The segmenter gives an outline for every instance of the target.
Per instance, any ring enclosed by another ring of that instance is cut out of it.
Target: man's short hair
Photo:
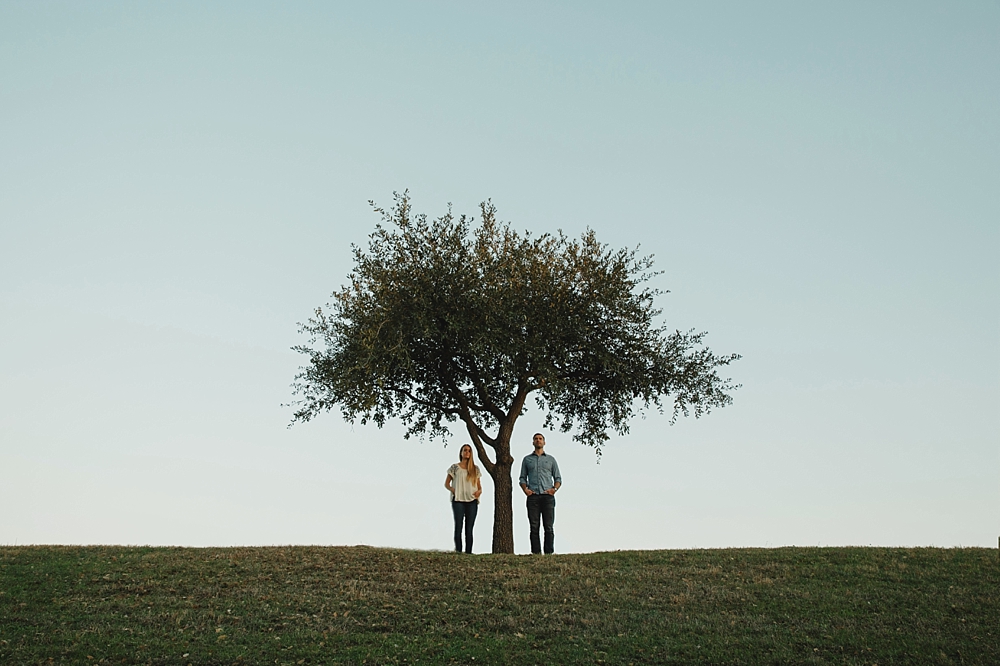
[[[537,436],[542,438],[544,442],[545,438],[544,435],[541,433],[535,433],[533,436],[533,438]]]

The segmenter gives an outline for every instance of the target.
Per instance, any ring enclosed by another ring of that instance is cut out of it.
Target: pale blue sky
[[[459,447],[402,440],[399,424],[380,430],[341,423],[338,413],[288,430],[290,383],[298,365],[296,328],[351,270],[350,243],[363,243],[376,220],[366,200],[390,203],[393,190],[409,188],[418,211],[470,211],[488,197],[517,228],[575,234],[589,226],[613,246],[636,245],[656,257],[666,324],[708,330],[712,349],[745,355],[731,373],[743,385],[730,408],[671,427],[655,414],[609,444],[602,463],[562,434],[548,438],[566,479],[558,510],[557,550],[803,544],[993,545],[1000,531],[1000,318],[997,259],[1000,237],[1000,7],[995,3],[676,3],[441,3],[217,3],[1,3],[0,8],[0,469],[0,543],[352,544],[449,549],[451,521],[443,478]],[[515,452],[527,453],[541,419],[529,411],[515,431]],[[477,524],[477,551],[490,548],[491,498]],[[516,549],[528,547],[523,509],[515,497]]]

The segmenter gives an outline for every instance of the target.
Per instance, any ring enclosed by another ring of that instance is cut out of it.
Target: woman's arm
[[[450,474],[446,475],[445,486],[452,494],[454,494],[454,490],[452,487],[452,476],[453,475]]]
[[[475,493],[474,492],[474,496],[477,500],[479,498],[482,492],[481,483],[481,478],[477,478],[477,489]]]

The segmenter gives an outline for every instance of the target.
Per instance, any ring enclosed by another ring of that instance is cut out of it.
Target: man
[[[544,527],[544,554],[554,553],[554,536],[555,494],[561,486],[561,476],[556,459],[544,452],[545,438],[541,433],[535,433],[532,442],[534,451],[523,459],[520,472],[519,483],[527,498],[526,504],[530,529],[531,551],[533,555],[543,553],[539,537],[539,526],[540,520]]]

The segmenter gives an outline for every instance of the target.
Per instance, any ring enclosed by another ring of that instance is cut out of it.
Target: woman
[[[465,553],[471,554],[473,543],[473,528],[478,510],[478,499],[482,493],[480,471],[473,461],[471,445],[466,444],[461,447],[459,454],[459,462],[451,466],[448,470],[445,482],[445,486],[452,495],[451,500],[455,524],[454,539],[456,552],[462,553],[462,533],[464,521],[465,543]]]

